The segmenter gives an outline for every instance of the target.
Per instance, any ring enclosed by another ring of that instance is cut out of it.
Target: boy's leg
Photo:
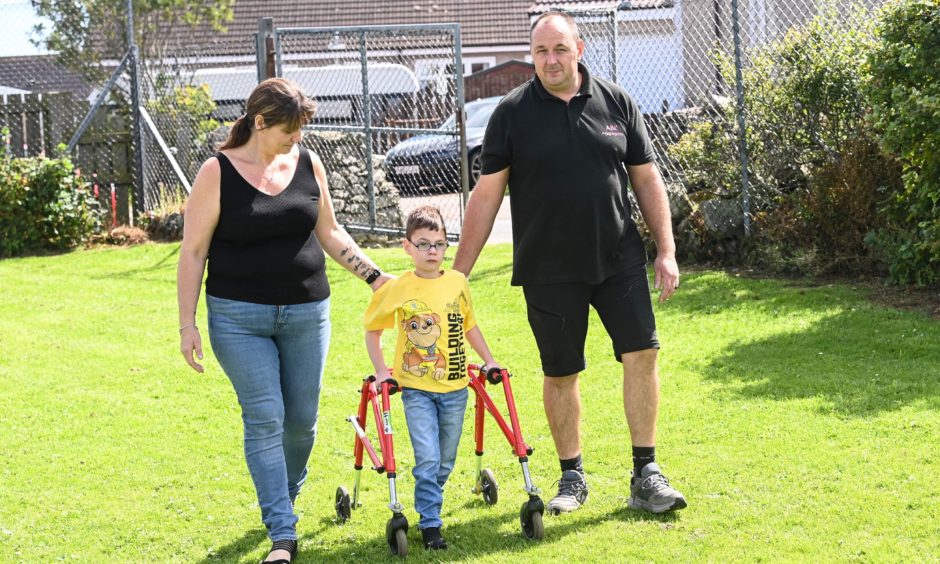
[[[441,458],[437,407],[433,393],[404,387],[401,393],[408,428],[414,452],[415,461],[412,473],[415,480],[414,504],[420,517],[418,529],[441,528],[440,512],[442,503],[442,490],[437,478],[440,472]]]
[[[437,477],[437,482],[442,489],[445,484],[454,466],[462,430],[468,395],[468,388],[444,394],[440,394],[438,411],[439,431],[439,441],[441,457],[440,466]]]

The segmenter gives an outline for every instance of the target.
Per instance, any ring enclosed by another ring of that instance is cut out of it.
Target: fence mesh
[[[0,3],[0,18],[4,23],[4,43],[0,50],[0,125],[7,154],[16,157],[53,157],[61,155],[88,114],[121,59],[121,55],[98,61],[89,61],[64,53],[50,53],[46,44],[52,23],[40,15],[37,4],[28,0],[8,0]],[[109,90],[98,110],[90,117],[84,134],[73,143],[71,156],[83,177],[91,181],[102,205],[112,209],[112,224],[125,223],[131,218],[128,211],[135,180],[128,85],[128,76],[125,72]]]
[[[303,141],[321,157],[328,172],[331,193],[338,216],[351,230],[402,230],[402,216],[420,204],[432,204],[441,209],[450,235],[459,235],[462,216],[461,150],[457,111],[459,107],[458,38],[457,26],[399,26],[384,28],[285,29],[277,31],[278,74],[296,81],[318,104],[317,113]]]
[[[584,61],[594,74],[620,83],[637,101],[644,114],[668,188],[679,247],[686,252],[719,259],[739,256],[747,234],[771,227],[782,196],[809,189],[812,174],[867,148],[849,147],[861,104],[846,87],[861,46],[870,38],[880,0],[845,2],[809,0],[639,0],[630,3],[610,2],[605,9],[573,12],[586,45]],[[243,112],[245,99],[258,80],[257,39],[247,34],[198,33],[181,21],[166,29],[166,40],[145,42],[139,67],[142,114],[138,131],[132,102],[133,64],[108,81],[121,62],[127,45],[88,53],[36,49],[48,37],[49,23],[36,14],[43,0],[11,0],[0,4],[6,43],[0,51],[0,119],[6,151],[15,156],[55,155],[58,147],[74,141],[71,154],[85,177],[95,179],[102,204],[113,208],[115,222],[129,222],[132,203],[139,211],[178,205],[199,166],[225,136],[229,124]],[[278,31],[279,74],[298,81],[320,108],[303,141],[324,159],[340,220],[351,227],[399,229],[402,216],[421,203],[432,203],[444,210],[450,234],[460,233],[462,199],[460,125],[454,114],[462,106],[462,81],[457,26],[411,26],[407,28],[348,28]],[[491,104],[468,103],[466,131],[469,188],[479,171],[477,155]],[[104,89],[106,94],[79,137],[72,139]],[[37,23],[46,24],[45,35],[33,32]],[[821,73],[808,60],[823,62]]]
[[[576,19],[585,47],[584,62],[594,74],[622,85],[637,102],[644,114],[666,183],[679,249],[685,253],[710,258],[730,259],[740,256],[742,242],[750,232],[755,218],[773,208],[781,193],[795,189],[793,174],[800,169],[805,155],[783,150],[794,145],[785,135],[812,139],[828,115],[820,108],[797,108],[794,113],[776,93],[794,63],[785,45],[807,37],[807,29],[813,29],[814,48],[843,44],[844,30],[855,29],[864,34],[870,32],[871,11],[881,2],[869,0],[853,4],[794,0],[777,2],[770,0],[667,0],[628,3],[603,9],[568,11]]]

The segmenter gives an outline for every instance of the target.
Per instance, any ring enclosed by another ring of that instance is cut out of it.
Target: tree
[[[127,49],[127,3],[123,0],[32,0],[37,13],[51,22],[51,29],[45,29],[44,24],[36,24],[36,35],[46,38],[35,42],[58,55],[60,63],[69,68],[77,70],[90,79],[100,79],[104,73],[100,61],[120,59]],[[180,42],[191,39],[193,30],[203,25],[214,30],[224,30],[224,25],[232,19],[234,0],[133,0],[135,39],[143,59],[162,61]],[[182,27],[188,33],[179,33]]]

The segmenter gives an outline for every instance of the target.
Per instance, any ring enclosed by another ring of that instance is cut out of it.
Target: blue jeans
[[[284,306],[264,305],[219,298],[206,295],[210,340],[215,356],[233,385],[241,408],[244,427],[244,450],[248,468],[255,486],[263,521],[272,540],[296,539],[296,518],[292,505],[307,476],[306,465],[316,437],[318,406],[324,365],[330,337],[329,300]]]
[[[462,429],[468,394],[467,388],[454,392],[436,393],[404,387],[401,393],[409,433],[414,451],[415,462],[412,473],[415,480],[414,504],[420,517],[418,529],[439,528],[443,525],[440,517],[443,501],[443,487],[453,469]]]

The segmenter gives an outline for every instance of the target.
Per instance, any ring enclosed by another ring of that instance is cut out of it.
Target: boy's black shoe
[[[440,528],[427,528],[421,530],[425,549],[434,550],[443,550],[448,548],[446,541],[441,535]]]

